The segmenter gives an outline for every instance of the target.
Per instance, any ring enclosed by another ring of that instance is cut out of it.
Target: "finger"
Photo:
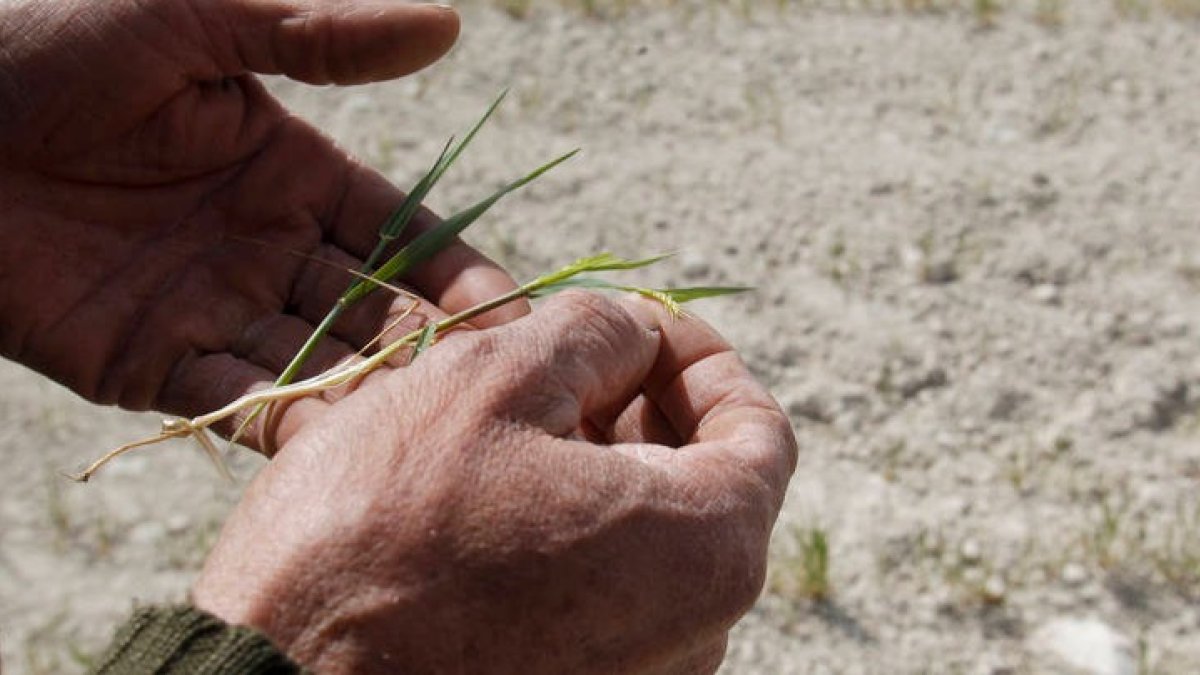
[[[653,401],[645,395],[638,395],[619,415],[610,425],[605,436],[608,443],[640,443],[660,445],[670,448],[679,448],[683,443],[674,427]]]
[[[724,660],[727,649],[728,635],[723,633],[716,638],[702,642],[690,651],[677,657],[668,665],[656,670],[660,675],[702,675],[716,672]]]
[[[314,329],[312,324],[294,316],[283,314],[274,314],[262,318],[248,326],[230,350],[233,355],[277,376],[284,370],[308,339]],[[332,367],[355,353],[350,345],[334,337],[327,337],[319,342],[305,362],[296,379],[303,379],[314,376]]]
[[[780,501],[796,463],[797,446],[789,421],[770,394],[757,382],[733,349],[719,334],[699,319],[688,315],[672,320],[658,303],[641,300],[647,310],[657,312],[662,318],[662,342],[657,361],[646,379],[645,393],[662,412],[680,438],[689,444],[678,460],[696,466],[704,465],[717,471],[733,468],[744,469],[767,485],[776,501]]]
[[[515,288],[516,284],[509,274],[488,258],[456,238],[440,252],[408,273],[404,279],[422,295],[447,312],[453,314],[494,298]],[[366,258],[379,240],[379,229],[404,196],[376,171],[360,165],[352,169],[346,179],[345,192],[339,207],[328,224],[328,238],[354,256]],[[530,307],[526,301],[518,300],[472,320],[472,326],[491,327],[514,320],[528,313]],[[423,207],[414,217],[403,234],[401,242],[405,243],[436,226],[441,220]]]
[[[473,368],[477,378],[496,378],[503,386],[479,388],[499,397],[494,403],[506,417],[532,424],[555,436],[566,437],[578,430],[585,418],[613,407],[623,406],[633,398],[654,361],[658,346],[656,318],[632,313],[636,308],[592,293],[570,292],[554,297],[528,317],[498,329],[455,342],[466,346],[458,352],[461,358],[477,359],[480,352],[490,355],[487,369]]]
[[[230,223],[230,234],[248,239],[273,242],[307,252],[319,244],[308,237],[319,233],[306,228],[317,226],[322,241],[348,254],[354,269],[369,255],[379,241],[381,228],[404,195],[377,172],[356,162],[305,122],[293,120],[275,133],[274,140],[239,177],[236,186],[214,204],[223,222]],[[407,283],[423,296],[451,314],[492,299],[516,287],[515,282],[499,266],[457,238],[438,254],[398,281]],[[520,300],[472,321],[472,325],[486,327],[514,319],[528,312],[528,304]],[[422,208],[402,237],[404,243],[439,222],[435,216]],[[316,156],[324,171],[295,172],[296,163],[310,163]],[[247,197],[271,193],[271,200]]]
[[[311,325],[292,316],[278,315],[253,323],[237,345],[246,347],[245,353],[229,352],[187,356],[172,371],[154,404],[155,409],[187,417],[210,413],[248,394],[272,387],[277,377],[311,333]],[[250,417],[260,406],[250,405],[211,426],[213,431],[227,438],[239,431],[238,442],[270,455],[305,425],[324,412],[329,406],[393,367],[407,364],[410,354],[404,351],[394,354],[386,366],[362,378],[300,398],[275,402],[267,411]],[[336,365],[362,361],[345,343],[328,337],[320,342],[302,370],[298,379],[309,377]],[[243,428],[243,424],[248,418],[251,422]]]
[[[414,353],[410,347],[393,352],[384,365],[342,384],[302,398],[284,401],[275,404],[262,419],[252,419],[247,428],[247,435],[253,434],[254,447],[271,457],[306,425],[327,411],[329,407],[361,388],[373,386],[375,382],[388,377],[394,368],[408,366]],[[396,318],[379,336],[380,344],[389,344],[410,334],[412,330],[402,325],[411,318],[412,312],[405,312],[403,316]],[[354,354],[338,361],[341,366],[348,366],[363,362],[364,356]],[[247,417],[244,413],[239,416],[239,422]]]
[[[188,418],[211,412],[241,397],[273,386],[275,372],[228,353],[202,355],[195,355],[181,361],[155,405],[156,409]],[[354,382],[310,396],[275,403],[263,413],[254,414],[259,406],[248,406],[212,425],[211,430],[227,438],[238,432],[237,442],[270,456],[306,425],[323,415],[329,407],[361,385],[361,381]],[[381,376],[387,368],[375,372],[367,378]],[[349,362],[361,360],[355,357],[347,357]]]
[[[300,81],[315,84],[353,84],[397,78],[424,68],[445,54],[458,38],[459,20],[456,11],[442,5],[405,3],[392,0],[224,0],[219,6],[223,11],[209,12],[209,27],[222,71],[231,76],[249,71],[266,74],[281,74]]]
[[[185,417],[192,417],[213,411],[246,394],[272,385],[275,373],[225,352],[204,355],[192,355],[179,362],[155,404],[156,409]],[[246,410],[218,422],[210,428],[227,439],[238,429],[251,410]],[[238,442],[259,450],[258,441],[263,430],[264,416],[260,415],[243,433]]]

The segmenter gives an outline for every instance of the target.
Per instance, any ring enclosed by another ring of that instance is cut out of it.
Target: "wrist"
[[[229,625],[219,618],[194,607],[141,607],[119,630],[107,651],[98,662],[95,671],[99,675],[134,672],[154,672],[168,675],[201,672],[271,673],[280,674],[300,672],[300,668],[280,651],[267,637],[251,629]]]
[[[231,625],[251,629],[264,636],[286,656],[310,671],[330,674],[376,672],[367,666],[361,650],[354,647],[351,631],[338,627],[340,622],[334,617],[335,609],[323,603],[312,601],[295,603],[296,598],[281,597],[270,603],[265,597],[255,600],[198,583],[192,594],[192,602],[199,609]]]
[[[261,602],[258,593],[241,589],[236,586],[214,579],[206,569],[193,588],[189,598],[192,605],[199,610],[211,615],[232,626],[241,626],[255,630],[268,638],[281,650],[290,655],[291,636],[274,621],[271,611],[266,611],[274,604]]]
[[[443,671],[456,659],[446,660],[446,646],[438,639],[446,636],[421,624],[436,622],[435,617],[424,614],[420,608],[429,606],[401,591],[382,589],[366,580],[320,578],[277,580],[273,583],[244,582],[246,570],[238,571],[234,583],[225,583],[219,571],[206,570],[193,588],[190,598],[194,606],[232,625],[250,628],[264,635],[283,653],[306,669],[324,674],[351,673],[365,675],[394,673],[404,667],[431,672]]]
[[[244,567],[216,566],[209,564],[193,587],[190,598],[193,605],[233,626],[244,626],[264,635],[287,656],[310,670],[323,673],[352,672],[367,672],[355,665],[354,650],[350,647],[352,632],[344,628],[339,599],[326,597],[323,591],[335,582],[327,579],[274,578],[264,579],[256,572]]]

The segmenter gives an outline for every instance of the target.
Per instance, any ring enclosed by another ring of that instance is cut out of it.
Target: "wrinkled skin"
[[[53,377],[93,401],[193,415],[211,410],[256,386],[273,380],[351,278],[335,266],[356,267],[374,245],[379,226],[403,196],[382,177],[350,157],[310,125],[288,114],[251,73],[281,73],[304,82],[350,84],[398,77],[433,62],[453,45],[460,24],[452,9],[386,0],[349,1],[329,0],[24,0],[0,9],[0,287],[0,353]],[[461,242],[426,265],[408,283],[443,309],[455,312],[511,288],[509,277]],[[407,303],[379,294],[340,323],[307,375],[354,351],[385,324],[385,315]],[[483,324],[498,323],[524,313],[520,304],[490,315]],[[329,260],[335,267],[316,264],[288,250]],[[412,321],[439,311],[427,304]],[[436,222],[430,213],[422,213],[420,227]]]
[[[520,304],[490,315],[480,325],[499,327],[450,335],[409,368],[377,371],[353,389],[288,405],[274,437],[281,451],[250,485],[194,587],[194,603],[231,622],[259,628],[295,659],[323,673],[687,673],[712,671],[721,660],[729,627],[751,605],[762,583],[768,537],[795,462],[796,443],[786,418],[725,342],[697,319],[670,320],[646,301],[617,302],[569,293],[528,317]],[[250,73],[281,73],[306,82],[347,84],[396,77],[426,65],[450,48],[459,26],[452,10],[384,0],[22,0],[0,8],[0,351],[94,400],[191,415],[212,409],[273,378],[348,281],[344,273],[287,253],[288,248],[352,268],[366,254],[400,193],[275,102]],[[461,243],[430,262],[408,282],[428,299],[409,322],[464,308],[512,287],[508,276]],[[380,295],[341,322],[311,368],[325,366],[358,348],[408,302]]]
[[[379,373],[328,411],[328,425],[305,426],[256,479],[222,534],[193,593],[196,604],[232,621],[259,627],[299,661],[322,673],[711,673],[721,661],[729,627],[752,604],[762,585],[768,538],[795,462],[795,442],[788,420],[724,341],[696,318],[673,320],[645,300],[618,303],[581,293],[557,297],[521,320],[496,329],[455,335],[428,351],[409,368]]]

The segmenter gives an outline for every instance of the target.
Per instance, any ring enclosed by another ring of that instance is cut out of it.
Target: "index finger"
[[[662,318],[661,345],[657,360],[644,384],[645,395],[658,406],[685,445],[673,453],[672,461],[696,466],[707,465],[719,471],[733,467],[749,470],[766,484],[780,502],[797,461],[797,443],[788,419],[772,396],[758,383],[730,344],[700,319],[688,315]],[[666,313],[659,306],[655,311]]]

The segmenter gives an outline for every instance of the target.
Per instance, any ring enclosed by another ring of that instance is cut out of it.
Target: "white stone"
[[[128,541],[135,544],[155,544],[161,541],[167,533],[167,529],[163,524],[156,521],[144,521],[131,528],[128,533]]]
[[[1092,675],[1136,675],[1136,668],[1131,641],[1100,620],[1093,618],[1060,617],[1041,626],[1029,637],[1027,645],[1032,655],[1039,660],[1034,670],[1038,672],[1062,672]]]
[[[1007,594],[1007,585],[1003,578],[997,575],[991,575],[985,582],[982,589],[982,596],[985,601],[991,604],[998,604],[1005,601]]]
[[[982,548],[978,541],[971,539],[967,539],[961,544],[959,553],[962,561],[967,564],[975,564],[979,562],[982,556]]]
[[[688,251],[680,255],[680,261],[681,272],[684,277],[690,279],[696,279],[703,278],[709,275],[711,271],[711,267],[706,257],[702,254]]]
[[[1060,292],[1058,286],[1051,284],[1040,284],[1031,289],[1031,295],[1035,301],[1044,304],[1057,304],[1060,300]]]
[[[1062,582],[1069,586],[1078,586],[1087,581],[1088,577],[1088,572],[1083,566],[1077,563],[1069,563],[1064,565],[1060,573],[1060,578]]]
[[[179,534],[189,529],[192,525],[191,518],[185,514],[176,514],[171,516],[165,521],[166,531],[172,534]]]

